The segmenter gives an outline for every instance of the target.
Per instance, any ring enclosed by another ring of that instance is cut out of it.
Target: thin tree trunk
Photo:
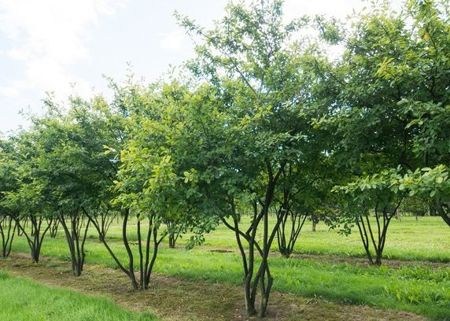
[[[58,230],[59,224],[59,220],[54,220],[52,224],[51,225],[49,232],[50,237],[52,238],[56,238]]]
[[[30,248],[32,261],[35,263],[39,262],[41,247],[46,234],[49,230],[53,220],[52,218],[46,220],[47,224],[45,228],[44,227],[42,231],[42,224],[45,218],[39,217],[35,217],[33,214],[28,217],[31,225],[31,229],[32,233],[28,234],[25,228],[20,224],[20,218],[15,218],[17,225],[17,227],[21,230],[23,235],[25,235],[28,244]]]
[[[4,216],[0,218],[0,234],[2,241],[2,249],[1,253],[2,257],[7,257],[11,254],[11,249],[15,234],[17,228],[17,224],[16,222],[12,217],[8,216]]]
[[[128,227],[130,213],[129,209],[123,210],[122,236],[123,242],[128,258],[128,267],[126,268],[111,249],[107,242],[105,232],[102,228],[102,223],[97,220],[99,216],[101,220],[105,218],[102,215],[95,217],[91,215],[84,209],[83,209],[89,219],[99,234],[99,238],[105,246],[112,257],[121,270],[128,276],[131,282],[133,289],[138,290],[143,290],[148,289],[152,273],[156,260],[159,246],[167,234],[167,232],[158,237],[159,223],[156,222],[156,214],[151,214],[146,217],[139,215],[136,227],[137,236],[138,240],[137,244],[138,248],[137,268],[139,277],[135,276],[135,268],[134,257],[128,237],[127,231]],[[145,243],[144,245],[142,222],[145,217],[148,221],[148,228]]]
[[[131,279],[131,277],[129,274],[129,270],[126,269],[122,264],[109,245],[106,240],[106,235],[102,233],[104,232],[96,218],[90,215],[89,214],[84,208],[82,208],[84,212],[97,231],[99,235],[99,239],[104,245],[108,252],[121,270]]]
[[[179,236],[179,233],[172,232],[168,234],[169,249],[170,248],[175,248],[176,246],[176,242]]]
[[[401,203],[401,199],[396,206],[391,211],[385,206],[382,207],[381,212],[377,204],[375,208],[375,227],[373,227],[368,214],[364,214],[356,217],[355,221],[358,228],[361,240],[367,257],[370,264],[377,265],[381,265],[389,226],[392,219],[396,214]]]
[[[28,219],[26,218],[22,220],[24,221],[23,222],[22,226],[25,230],[27,227],[28,223]],[[17,236],[23,236],[23,232],[21,228],[17,228]]]
[[[129,215],[130,210],[128,209],[123,210],[124,216],[122,228],[122,240],[127,253],[129,262],[128,267],[128,274],[131,280],[133,288],[135,289],[139,289],[139,284],[136,279],[134,272],[134,259],[133,254],[130,247],[127,234],[127,230]]]
[[[74,276],[80,276],[83,270],[85,259],[85,252],[84,247],[90,222],[88,219],[87,223],[83,226],[83,217],[79,213],[75,213],[69,216],[70,226],[67,225],[66,219],[62,213],[59,216],[59,220],[63,228],[69,248],[70,256],[71,257],[72,271]]]
[[[270,229],[269,224],[269,209],[273,200],[277,180],[281,174],[284,166],[273,175],[271,165],[267,161],[267,167],[269,176],[266,191],[263,200],[253,201],[253,216],[251,226],[245,231],[241,230],[239,226],[239,220],[240,216],[237,212],[232,198],[230,199],[231,215],[234,224],[230,224],[224,217],[222,220],[227,227],[234,232],[243,263],[244,275],[244,280],[243,284],[244,290],[244,297],[247,315],[252,316],[257,315],[263,317],[266,315],[268,303],[273,282],[273,278],[270,272],[268,260],[271,246],[280,224],[283,220],[283,216],[277,216],[277,221]],[[260,224],[262,222],[263,238],[260,245],[256,240],[257,231]],[[260,293],[260,299],[259,310],[256,309],[256,300],[258,289]],[[248,252],[247,254],[242,244],[242,239],[248,243]],[[258,254],[261,260],[258,264],[255,260]],[[258,201],[261,205],[261,209],[258,211]]]
[[[318,223],[319,223],[319,218],[314,214],[311,215],[312,227],[312,232],[316,232],[316,228]]]
[[[437,207],[438,213],[446,224],[450,227],[450,213],[448,204],[440,203]]]

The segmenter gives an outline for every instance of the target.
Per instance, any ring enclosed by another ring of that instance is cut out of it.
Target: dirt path
[[[346,263],[359,266],[366,267],[370,266],[367,257],[360,258],[360,257],[345,256],[341,256],[328,254],[298,254],[294,253],[291,258],[306,260],[325,262],[331,264],[335,264]],[[450,263],[441,262],[419,261],[408,260],[388,259],[383,259],[382,264],[387,267],[392,268],[398,268],[412,266],[416,267],[421,266],[432,268],[436,268],[450,267]],[[279,252],[273,254],[280,256]]]
[[[241,288],[231,285],[186,280],[158,275],[153,276],[151,288],[147,291],[132,291],[128,280],[120,271],[96,265],[86,265],[82,276],[77,278],[72,276],[69,263],[50,258],[43,258],[40,264],[32,264],[28,256],[16,254],[7,259],[0,259],[0,269],[6,270],[12,275],[30,278],[42,284],[70,289],[89,295],[100,295],[108,297],[118,304],[130,310],[141,312],[150,312],[156,315],[164,321],[213,321],[240,321],[247,320],[243,311],[242,292]],[[269,316],[263,320],[272,321],[354,321],[392,321],[396,320],[423,321],[427,318],[410,313],[394,311],[386,311],[364,306],[342,305],[317,299],[308,299],[293,295],[274,292],[269,303]]]
[[[360,257],[340,255],[325,254],[299,253],[295,252],[290,257],[290,259],[297,259],[313,261],[331,264],[341,264],[346,263],[363,267],[367,267],[370,266],[367,257]],[[450,262],[439,262],[425,261],[392,259],[384,258],[381,265],[391,268],[399,268],[411,266],[417,267],[418,266],[422,266],[432,268],[446,268],[450,267]],[[239,255],[238,249],[233,249],[222,247],[203,246],[204,249],[214,253],[234,253]],[[278,251],[271,251],[271,257],[282,257]]]

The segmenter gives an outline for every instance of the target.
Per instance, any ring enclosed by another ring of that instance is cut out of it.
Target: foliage
[[[127,275],[135,289],[147,289],[162,242],[169,235],[171,245],[180,233],[189,233],[188,249],[204,241],[205,235],[222,224],[233,233],[240,256],[247,315],[265,316],[274,279],[271,254],[275,242],[286,258],[295,252],[297,239],[308,216],[315,223],[318,218],[333,227],[341,225],[347,233],[356,225],[369,262],[380,265],[390,224],[403,200],[409,198],[450,224],[450,115],[450,66],[449,9],[447,0],[407,1],[398,14],[385,2],[360,13],[352,25],[345,25],[333,18],[307,16],[285,23],[282,0],[229,3],[224,17],[207,30],[177,13],[178,21],[197,42],[195,57],[185,64],[186,78],[141,85],[131,77],[122,86],[111,81],[114,96],[111,102],[102,97],[70,97],[65,104],[57,104],[51,96],[44,101],[46,114],[32,118],[31,128],[0,141],[0,231],[3,257],[9,254],[16,230],[23,234],[34,262],[38,263],[43,241],[48,232],[60,223],[66,238],[74,275],[82,274],[89,228],[93,228],[118,267]],[[426,286],[421,285],[409,291],[394,285],[383,290],[404,304],[440,304],[445,297],[440,294],[420,295]],[[116,219],[121,220],[119,248],[108,230]],[[329,49],[343,48],[343,54],[330,59]],[[291,261],[282,266],[287,270]]]

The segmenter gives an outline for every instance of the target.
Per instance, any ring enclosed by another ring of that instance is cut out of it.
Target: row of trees
[[[222,223],[234,233],[237,248],[242,258],[244,295],[247,314],[265,316],[273,281],[268,260],[276,238],[281,254],[290,256],[307,217],[324,220],[332,226],[339,226],[346,230],[356,225],[370,262],[380,264],[390,222],[405,199],[411,198],[428,207],[450,225],[450,180],[448,176],[450,161],[450,50],[448,1],[410,0],[405,3],[401,13],[393,13],[387,4],[360,15],[351,27],[322,17],[306,17],[287,23],[283,20],[281,0],[259,2],[248,6],[241,4],[229,4],[225,16],[210,31],[179,15],[178,20],[198,43],[195,58],[187,63],[182,79],[149,85],[138,84],[132,80],[123,85],[111,84],[115,96],[110,103],[101,96],[90,99],[71,97],[69,104],[61,105],[51,98],[45,100],[47,114],[33,119],[33,127],[0,141],[0,231],[3,257],[9,255],[16,229],[27,239],[33,261],[38,262],[44,236],[60,224],[67,241],[74,275],[81,275],[85,259],[85,245],[88,229],[93,228],[117,265],[129,278],[134,289],[148,289],[161,241],[168,237],[173,246],[180,233],[192,231],[191,245],[202,241],[202,235]],[[122,223],[122,244],[126,253],[126,260],[116,254],[108,242],[108,227],[118,217]],[[330,59],[329,49],[344,51],[340,58]],[[130,233],[137,236],[136,246],[129,241]]]

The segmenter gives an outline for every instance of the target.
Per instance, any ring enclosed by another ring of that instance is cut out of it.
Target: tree
[[[308,150],[307,145],[313,145],[314,136],[309,134],[312,125],[303,104],[311,98],[303,89],[308,88],[304,75],[303,56],[298,46],[292,46],[291,41],[303,22],[297,21],[287,24],[282,23],[282,1],[262,1],[248,6],[232,4],[228,5],[226,15],[212,30],[206,31],[188,19],[179,17],[182,25],[192,34],[202,39],[204,44],[197,46],[197,58],[188,65],[200,84],[195,98],[196,106],[190,108],[183,123],[183,135],[196,145],[187,147],[192,168],[189,172],[198,187],[198,191],[208,204],[208,213],[219,218],[234,233],[242,259],[246,310],[249,315],[265,316],[273,281],[269,266],[270,249],[280,225],[287,215],[286,211],[280,211],[274,224],[269,224],[269,216],[275,201],[276,191],[288,166],[299,161]],[[241,218],[246,214],[251,216],[250,227],[243,227]],[[256,309],[256,298],[259,291],[260,305]],[[206,86],[201,82],[208,82],[212,86]],[[257,236],[261,230],[262,236],[259,240]]]
[[[445,53],[448,48],[448,4],[444,1],[409,1],[401,13],[392,12],[386,4],[372,9],[370,13],[361,14],[353,30],[344,37],[345,51],[338,63],[330,68],[336,83],[340,84],[342,89],[332,104],[333,113],[327,118],[335,129],[337,139],[336,145],[330,152],[331,157],[335,160],[338,168],[349,183],[353,180],[356,186],[374,178],[386,177],[386,186],[390,185],[390,177],[383,174],[389,168],[400,168],[400,175],[431,164],[436,165],[444,161],[449,154],[436,152],[449,143],[444,133],[446,127],[442,125],[445,118],[437,116],[445,113],[445,107],[448,103],[448,59]],[[371,211],[377,216],[380,208],[374,207]],[[424,122],[425,118],[434,118],[436,122]],[[356,187],[355,192],[365,193],[362,189]],[[389,210],[386,216],[386,221],[393,213]],[[367,202],[375,206],[378,202]],[[430,125],[436,129],[430,131]],[[427,116],[435,114],[436,118]]]
[[[1,255],[3,257],[7,257],[9,256],[17,227],[17,224],[7,207],[3,204],[5,197],[5,193],[14,191],[17,187],[17,180],[15,168],[15,164],[12,158],[14,150],[10,140],[0,140],[0,219]]]
[[[99,197],[108,208],[100,207],[96,209],[91,206],[84,209],[86,214],[99,234],[101,240],[119,267],[129,278],[134,289],[148,289],[161,242],[171,232],[199,225],[193,223],[192,214],[186,201],[183,173],[167,153],[171,130],[173,112],[181,99],[177,98],[181,91],[174,89],[170,85],[158,87],[158,92],[153,85],[146,87],[130,82],[122,87],[116,86],[116,97],[112,104],[114,109],[108,117],[117,121],[116,126],[112,125],[110,132],[117,134],[106,144],[112,167],[116,169],[111,174],[115,183],[108,188]],[[127,263],[122,262],[108,244],[106,232],[108,213],[121,213],[123,221],[122,228],[122,242],[127,255]],[[130,224],[136,224],[137,251],[133,250],[130,241]],[[138,269],[138,277],[134,274]]]
[[[52,208],[53,220],[59,222],[64,232],[68,246],[72,265],[72,271],[75,276],[81,275],[85,259],[84,245],[86,240],[89,223],[85,222],[82,215],[81,207],[86,196],[85,192],[88,188],[80,172],[88,165],[82,157],[83,150],[79,144],[85,141],[78,142],[80,131],[67,116],[58,113],[56,116],[50,115],[35,121],[40,134],[43,152],[39,156],[37,160],[38,166],[36,173],[41,179],[49,197],[48,201]],[[52,222],[50,229],[54,226]]]
[[[411,50],[410,55],[414,60],[408,72],[414,75],[417,83],[415,91],[410,95],[404,97],[399,103],[409,121],[406,127],[413,131],[412,144],[412,149],[418,161],[417,167],[410,169],[415,172],[405,176],[405,184],[410,190],[410,195],[418,195],[424,202],[429,204],[432,212],[436,212],[450,227],[450,216],[448,206],[448,191],[446,191],[447,169],[450,164],[450,141],[448,135],[450,128],[450,61],[448,54],[450,47],[450,41],[448,34],[450,22],[448,1],[409,1],[407,9],[413,21],[415,46]]]
[[[292,254],[305,222],[309,218],[313,221],[320,218],[327,223],[333,219],[333,211],[330,191],[332,187],[336,182],[333,178],[333,172],[331,166],[327,165],[328,159],[326,155],[318,153],[311,153],[310,156],[314,155],[314,159],[309,159],[304,163],[300,164],[296,163],[288,164],[286,169],[282,176],[275,198],[276,210],[277,217],[281,217],[281,222],[277,231],[277,239],[279,252],[284,256],[288,257]]]
[[[351,224],[355,223],[357,227],[368,259],[371,264],[381,265],[384,248],[386,243],[388,228],[392,219],[397,213],[402,201],[405,196],[401,191],[401,185],[402,177],[397,170],[385,170],[377,174],[367,177],[359,178],[344,186],[335,188],[335,190],[341,192],[344,200],[341,212],[344,216],[340,219],[345,223]],[[374,222],[370,215],[372,210],[374,211]]]
[[[17,175],[17,187],[4,193],[3,205],[7,210],[10,216],[14,218],[18,228],[25,237],[30,248],[32,261],[37,264],[39,261],[42,244],[47,233],[53,221],[52,209],[48,192],[45,188],[45,183],[40,176],[36,174],[38,170],[38,163],[37,159],[42,151],[39,142],[39,133],[33,128],[27,132],[22,133],[18,136],[13,138],[13,144],[14,148],[13,155],[14,164]],[[31,228],[26,228],[28,224]]]
[[[280,204],[276,210],[276,216],[280,218],[280,223],[277,229],[277,236],[278,250],[283,256],[288,257],[292,254],[294,247],[309,213],[309,208],[302,202],[304,199],[304,195],[298,184],[298,176],[293,173],[297,168],[288,165],[283,175],[279,188],[280,190],[275,197],[276,203]]]
[[[105,137],[108,133],[105,129],[105,118],[102,99],[97,97],[90,101],[86,101],[78,97],[70,97],[68,108],[63,108],[50,99],[46,100],[47,112],[44,116],[33,118],[32,136],[34,144],[33,148],[32,171],[27,172],[28,179],[32,179],[42,200],[45,205],[46,211],[45,215],[49,220],[44,232],[56,230],[59,222],[64,232],[69,250],[73,274],[77,276],[81,275],[85,260],[85,243],[90,222],[85,215],[85,208],[92,208],[92,203],[96,204],[101,195],[100,191],[105,191],[105,168],[110,169],[109,158],[104,149]],[[36,228],[32,218],[28,217],[32,224],[32,236]],[[30,211],[36,211],[38,204],[34,204]],[[112,186],[112,180],[109,176],[108,184]]]

